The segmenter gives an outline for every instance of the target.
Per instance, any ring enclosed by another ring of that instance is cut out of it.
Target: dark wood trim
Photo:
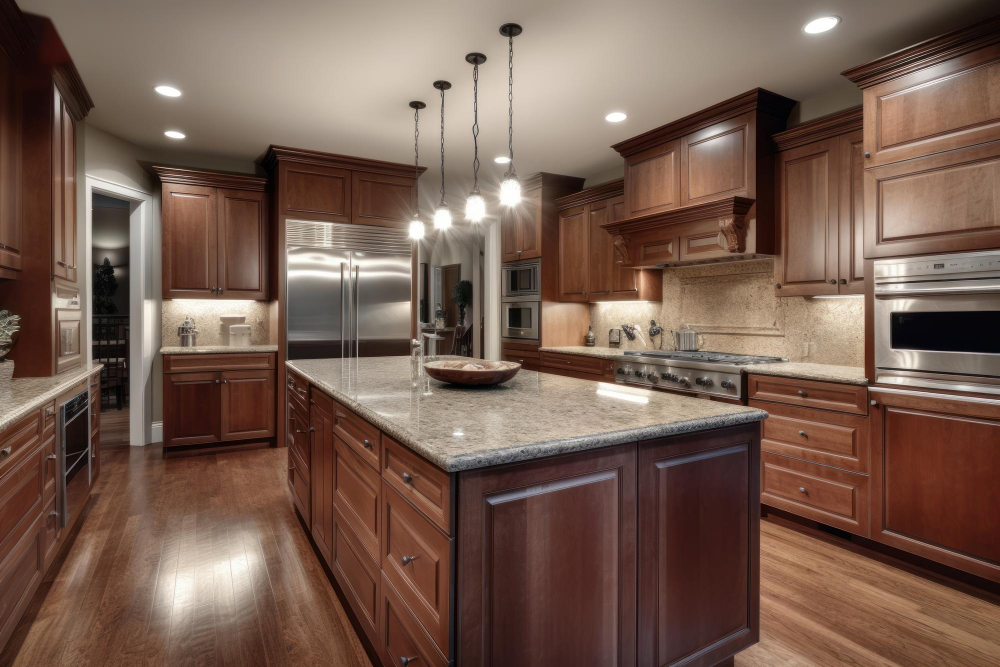
[[[71,114],[77,122],[82,121],[94,107],[94,103],[75,65],[71,61],[54,66],[52,74],[53,79],[61,94]]]
[[[580,190],[585,182],[585,178],[557,174],[546,172],[538,172],[527,177],[521,180],[522,189],[522,193],[540,187],[554,187],[560,189],[567,189],[575,192]]]
[[[932,38],[861,65],[845,70],[841,74],[863,89],[930,67],[991,45],[1000,42],[1000,14],[963,28]]]
[[[856,131],[862,130],[863,112],[863,106],[859,105],[849,109],[818,118],[773,135],[774,149],[778,151],[782,151]]]
[[[165,166],[150,166],[162,183],[180,184],[185,185],[263,192],[267,190],[268,179],[252,175],[200,170]]]
[[[14,0],[0,0],[0,46],[9,59],[16,64],[20,64],[25,54],[29,51],[35,40],[34,36],[24,16]]]
[[[94,108],[94,103],[78,71],[73,63],[69,53],[50,19],[32,14],[24,14],[25,19],[36,38],[34,59],[41,65],[49,70],[73,118],[78,122],[87,116],[90,109]]]
[[[777,117],[784,121],[797,102],[793,100],[761,88],[756,88],[742,94],[627,140],[617,143],[611,147],[624,158],[646,149],[684,136],[727,119],[752,111],[757,111]]]
[[[269,172],[273,171],[279,162],[285,161],[314,164],[331,167],[405,177],[417,178],[425,171],[427,167],[415,167],[408,164],[396,163],[371,159],[282,146],[271,145],[258,163]]]
[[[560,210],[605,200],[614,197],[624,196],[624,179],[618,179],[618,180],[607,183],[582,190],[580,192],[562,197],[555,200],[556,207]]]
[[[650,230],[669,225],[706,220],[708,219],[745,216],[756,201],[745,197],[734,196],[723,199],[693,206],[678,208],[637,217],[604,223],[601,227],[613,235],[618,235]]]

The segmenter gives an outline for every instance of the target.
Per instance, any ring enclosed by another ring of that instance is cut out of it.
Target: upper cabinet
[[[863,152],[864,168],[864,255],[869,258],[996,248],[1000,245],[1000,37],[1000,15],[932,39],[842,73],[863,89],[864,125]]]
[[[753,90],[613,146],[625,160],[623,217],[611,217],[601,226],[612,236],[616,263],[623,267],[638,268],[744,258],[774,254],[774,152],[769,136],[783,129],[794,101],[762,89]]]
[[[607,223],[625,217],[624,181],[620,180],[557,199],[559,244],[559,300],[586,302],[641,300],[659,301],[662,297],[662,270],[640,270],[622,267],[615,254],[613,238],[604,228]]]
[[[17,278],[22,266],[21,187],[21,121],[20,80],[16,61],[21,55],[21,46],[15,43],[9,43],[5,41],[0,56],[0,278]]]
[[[862,108],[858,107],[809,122],[775,135],[774,140],[778,153],[776,171],[777,210],[779,250],[775,263],[776,296],[809,296],[839,294],[862,294],[864,290],[864,261],[862,248],[864,199],[862,185],[863,167],[861,126]]]
[[[76,233],[77,228],[76,211],[76,121],[57,85],[53,90],[52,131],[52,173],[53,183],[52,242],[53,252],[52,275],[76,284],[78,271]]]
[[[541,187],[524,191],[521,202],[517,206],[502,208],[500,213],[501,229],[501,258],[503,262],[525,259],[535,259],[541,257],[542,245],[542,226]]]
[[[256,177],[164,167],[153,167],[163,184],[161,205],[163,298],[210,298],[263,300],[267,298],[267,235],[266,179]]]

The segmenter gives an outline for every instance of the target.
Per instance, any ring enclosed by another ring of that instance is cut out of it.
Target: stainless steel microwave
[[[502,304],[501,336],[505,338],[520,339],[535,341],[539,340],[540,300],[527,300],[504,298]]]
[[[508,298],[540,297],[540,261],[528,261],[503,265],[503,289],[502,296]]]

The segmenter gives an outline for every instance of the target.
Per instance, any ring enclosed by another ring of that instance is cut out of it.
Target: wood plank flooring
[[[100,441],[102,447],[109,447],[128,446],[130,437],[129,430],[129,408],[125,407],[120,410],[112,408],[101,410],[100,419]]]
[[[102,476],[74,542],[62,553],[0,657],[0,665],[369,665],[367,658],[293,510],[286,483],[286,449],[267,449],[163,460],[160,447],[114,449],[102,451]],[[767,521],[761,536],[761,643],[736,657],[736,667],[875,665],[1000,665],[1000,607]]]

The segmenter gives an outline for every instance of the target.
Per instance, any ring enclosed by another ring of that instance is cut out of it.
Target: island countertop
[[[514,379],[495,387],[455,387],[423,376],[417,383],[411,382],[409,357],[381,357],[346,360],[330,359],[287,361],[287,366],[393,438],[446,471],[455,472],[650,439],[745,424],[766,419],[767,413],[758,409],[642,389],[521,370]]]

